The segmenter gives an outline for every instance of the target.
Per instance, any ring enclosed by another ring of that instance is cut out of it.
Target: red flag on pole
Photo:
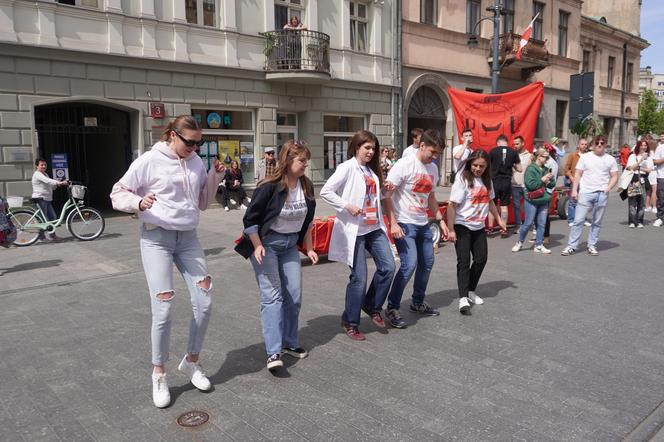
[[[516,54],[516,60],[520,60],[522,55],[522,50],[528,43],[532,33],[533,29],[534,22],[539,15],[539,11],[538,13],[532,20],[528,26],[521,35],[521,38],[518,50]]]

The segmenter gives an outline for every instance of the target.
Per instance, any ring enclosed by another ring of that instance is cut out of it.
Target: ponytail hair
[[[180,115],[173,120],[169,122],[166,128],[163,132],[160,139],[162,141],[170,142],[170,132],[174,131],[181,134],[184,129],[199,131],[201,130],[200,125],[194,117],[190,115]]]

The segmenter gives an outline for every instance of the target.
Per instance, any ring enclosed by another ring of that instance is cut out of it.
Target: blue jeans
[[[514,186],[512,188],[512,197],[513,211],[515,220],[515,224],[518,228],[522,223],[521,218],[521,198],[524,197],[524,187]]]
[[[261,240],[265,249],[265,255],[260,265],[252,255],[250,259],[255,272],[261,299],[261,319],[267,356],[282,352],[283,347],[299,347],[298,324],[299,315],[301,304],[301,283],[302,279],[300,257],[297,247],[298,233],[284,234],[271,231]]]
[[[578,246],[583,229],[583,225],[589,212],[592,213],[592,222],[588,238],[588,247],[594,247],[598,241],[601,228],[601,223],[608,201],[608,194],[602,191],[588,193],[579,193],[578,200],[573,225],[570,231],[568,246],[574,249]]]
[[[349,281],[346,289],[345,308],[341,319],[346,323],[358,327],[360,320],[360,315],[362,307],[372,312],[381,312],[390,287],[395,270],[395,265],[389,241],[382,229],[379,229],[356,238],[353,261],[354,265],[351,269]],[[376,265],[376,271],[367,291],[367,251],[371,254]]]
[[[36,199],[36,203],[43,213],[47,221],[52,221],[57,219],[57,215],[52,204],[52,201],[47,201],[42,198]]]
[[[568,197],[568,210],[567,219],[568,223],[573,223],[575,216],[577,204],[577,201],[574,200],[570,197]]]
[[[546,203],[535,205],[525,199],[525,219],[519,230],[519,242],[523,243],[534,222],[536,225],[536,239],[535,246],[541,246],[543,242],[545,228],[546,224],[548,208],[548,202]]]
[[[394,240],[401,260],[401,265],[395,276],[388,299],[388,308],[399,309],[404,290],[414,272],[416,273],[414,283],[412,300],[413,304],[421,304],[424,300],[429,277],[434,263],[433,238],[428,225],[419,226],[419,225],[399,223],[404,233],[404,238]]]
[[[177,268],[185,280],[190,296],[193,314],[190,323],[187,353],[200,354],[211,314],[211,280],[208,291],[198,285],[209,277],[205,255],[196,235],[196,230],[186,231],[167,230],[159,227],[149,229],[144,223],[141,227],[140,249],[144,270],[150,293],[152,317],[151,335],[152,345],[152,364],[161,366],[168,360],[171,325],[171,316],[175,299],[173,283],[173,263]],[[160,299],[159,294],[174,294],[170,299]]]

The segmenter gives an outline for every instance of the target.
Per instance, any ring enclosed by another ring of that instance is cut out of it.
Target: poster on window
[[[240,142],[240,161],[242,165],[246,165],[252,163],[254,160],[254,142]]]
[[[240,153],[240,144],[239,140],[219,140],[218,147],[220,160],[225,163],[229,163],[233,160],[239,161]]]

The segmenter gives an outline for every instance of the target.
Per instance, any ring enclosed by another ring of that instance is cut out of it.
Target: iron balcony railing
[[[301,30],[288,30],[284,29],[261,33],[265,38],[265,47],[263,51],[266,57],[265,72],[280,72],[289,71],[293,72],[308,71],[329,74],[330,70],[329,51],[330,39],[329,35],[317,31]]]

